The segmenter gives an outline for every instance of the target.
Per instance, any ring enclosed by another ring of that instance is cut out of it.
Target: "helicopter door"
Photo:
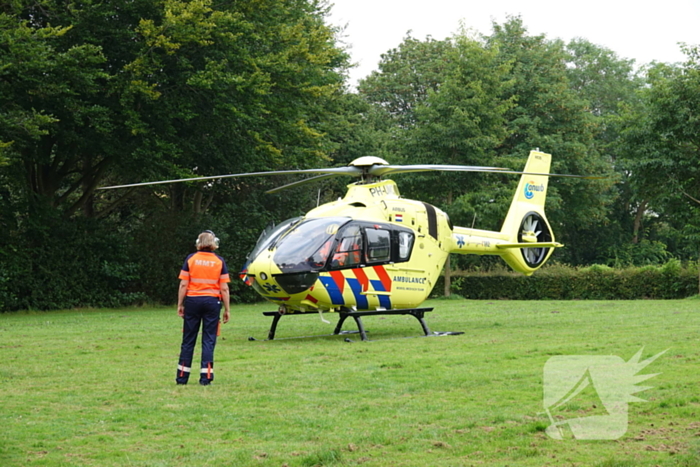
[[[336,247],[329,266],[331,270],[360,267],[371,265],[406,262],[410,260],[415,238],[414,232],[408,228],[389,225],[358,223],[353,222],[343,227],[338,236]]]
[[[363,241],[362,232],[360,226],[356,224],[352,224],[344,228],[340,235],[336,250],[333,255],[331,263],[331,269],[336,269],[352,267],[356,267],[363,263],[362,252],[363,254]]]

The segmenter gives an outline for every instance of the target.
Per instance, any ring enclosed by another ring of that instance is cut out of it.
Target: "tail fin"
[[[501,256],[514,270],[530,275],[547,260],[553,251],[554,247],[562,246],[554,241],[554,237],[545,215],[544,208],[549,178],[551,155],[537,151],[531,151],[520,181],[500,233],[508,235],[508,243],[497,245],[501,249],[506,249]]]
[[[551,155],[535,151],[531,151],[525,167],[522,171],[527,173],[522,175],[516,192],[501,230],[504,233],[509,233],[516,232],[522,219],[524,213],[532,211],[537,212],[539,215],[544,216],[544,208],[549,178],[547,174],[550,172]],[[530,173],[545,174],[543,175],[528,175]]]

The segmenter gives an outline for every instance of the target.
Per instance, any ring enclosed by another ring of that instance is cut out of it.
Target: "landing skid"
[[[431,332],[424,318],[425,313],[433,310],[433,308],[413,308],[409,309],[373,310],[358,311],[343,309],[335,312],[339,314],[339,320],[332,335],[344,335],[350,333],[359,333],[363,341],[368,341],[367,334],[361,318],[366,316],[389,315],[410,315],[416,318],[419,322],[425,336],[435,336],[456,335],[463,334],[463,332]],[[264,316],[272,316],[273,320],[268,335],[268,340],[274,340],[277,326],[281,318],[286,315],[319,314],[316,311],[280,313],[279,311],[263,312]],[[356,323],[358,331],[342,331],[343,325],[348,317],[352,317]],[[252,336],[249,340],[255,340]]]

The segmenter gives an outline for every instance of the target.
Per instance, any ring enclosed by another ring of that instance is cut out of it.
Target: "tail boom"
[[[485,231],[460,227],[455,227],[452,236],[453,244],[450,253],[493,255],[501,256],[511,268],[526,275],[530,275],[545,263],[555,248],[563,246],[555,240],[544,211],[551,159],[551,155],[537,151],[531,152],[500,232]]]

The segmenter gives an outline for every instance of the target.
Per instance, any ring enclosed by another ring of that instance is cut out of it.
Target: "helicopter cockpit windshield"
[[[263,250],[272,246],[277,239],[292,226],[300,221],[303,217],[293,217],[295,218],[288,219],[276,225],[270,225],[260,235],[254,248],[247,257],[248,261],[255,259]]]
[[[332,250],[336,234],[340,228],[352,219],[344,217],[331,217],[309,219],[295,226],[284,235],[277,243],[274,261],[283,273],[290,273],[316,271],[324,267],[329,255]]]

